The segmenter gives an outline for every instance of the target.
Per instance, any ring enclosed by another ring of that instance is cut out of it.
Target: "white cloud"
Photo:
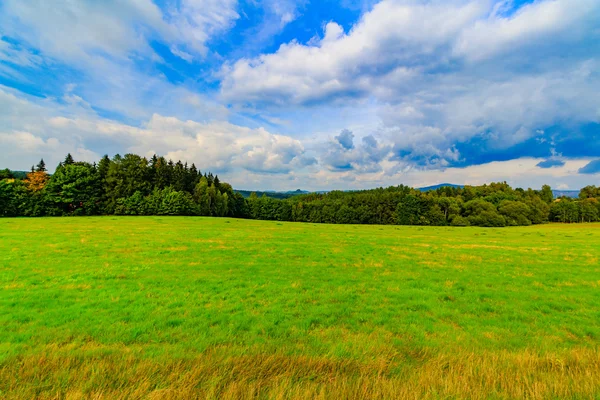
[[[173,27],[178,33],[179,38],[189,49],[201,54],[205,54],[207,50],[206,44],[210,38],[232,27],[239,16],[236,10],[237,6],[237,0],[181,0],[179,7],[169,10],[168,17]],[[178,56],[183,56],[180,49]]]
[[[190,62],[204,57],[208,40],[230,28],[237,17],[235,0],[220,1],[181,0],[176,7],[163,10],[150,0],[97,1],[93,0],[71,1],[65,0],[49,1],[35,0],[30,1],[8,0],[0,3],[0,35],[13,39],[0,41],[0,76],[6,76],[23,83],[32,84],[31,79],[46,79],[61,85],[78,82],[74,94],[84,98],[98,109],[119,115],[129,120],[147,120],[156,111],[169,115],[177,115],[183,118],[193,117],[199,119],[224,118],[228,112],[221,104],[189,88],[194,84],[184,85],[170,82],[153,64],[164,62],[149,45],[150,41],[155,39],[166,43],[175,55]],[[12,44],[15,39],[19,45]]]
[[[600,3],[594,0],[543,0],[524,6],[512,14],[508,2],[452,0],[448,1],[384,0],[374,6],[347,34],[334,21],[326,24],[323,38],[306,44],[291,42],[283,45],[274,53],[238,61],[223,68],[222,97],[234,104],[252,104],[259,109],[277,109],[294,105],[298,108],[336,104],[360,109],[374,102],[384,127],[378,130],[384,139],[394,144],[398,159],[438,168],[462,162],[470,163],[469,154],[461,154],[455,146],[477,140],[482,153],[504,150],[524,142],[535,136],[538,129],[562,123],[581,124],[600,120],[600,107],[596,101],[600,86],[600,77],[596,72],[600,66],[599,40]]]
[[[553,0],[551,1],[540,1],[523,6],[514,16],[507,18],[497,14],[493,15],[486,19],[480,20],[465,28],[454,42],[454,54],[460,56],[464,56],[471,61],[480,60],[511,51],[518,47],[525,47],[534,43],[541,44],[548,43],[548,38],[557,35],[568,36],[570,40],[579,39],[585,34],[586,25],[597,23],[598,11],[598,4],[596,0]]]
[[[227,63],[221,70],[221,98],[197,92],[199,77],[189,73],[183,83],[171,83],[154,65],[163,62],[148,43],[156,39],[167,45],[172,53],[195,67],[195,61],[219,59],[209,48],[212,40],[226,33],[241,17],[236,0],[180,0],[160,9],[152,0],[67,1],[6,0],[0,4],[0,34],[18,40],[0,40],[0,76],[25,82],[32,76],[28,71],[61,68],[60,87],[67,86],[66,94],[40,99],[0,86],[0,141],[4,149],[0,162],[23,169],[47,153],[52,166],[69,151],[87,160],[105,152],[163,153],[216,171],[230,171],[227,178],[239,187],[278,188],[360,188],[399,183],[429,183],[504,180],[508,174],[528,173],[534,183],[546,179],[575,187],[585,178],[576,174],[579,168],[568,160],[565,165],[547,170],[531,167],[525,153],[513,154],[517,161],[484,164],[461,169],[448,166],[486,162],[488,153],[505,160],[503,152],[534,138],[549,148],[547,156],[563,153],[560,134],[546,128],[564,123],[571,126],[600,120],[600,74],[600,29],[600,3],[595,0],[539,0],[512,12],[509,0],[421,0],[345,1],[367,11],[349,31],[334,21],[325,24],[323,35],[305,44],[294,41],[284,44],[276,52]],[[302,13],[304,2],[257,0],[253,4],[264,9],[264,20],[249,30],[256,34],[245,45],[260,47]],[[342,129],[349,129],[353,135],[340,136]],[[482,157],[471,161],[469,151]]]
[[[152,29],[163,35],[174,35],[173,30],[163,21],[160,9],[151,0],[131,0],[119,2],[111,1],[76,1],[58,0],[50,2],[42,0],[21,1],[17,0],[6,0],[2,6],[2,30],[4,34],[22,39],[49,56],[78,63],[96,53],[104,53],[117,58],[127,58],[130,52],[146,52],[150,51],[144,36],[144,29]]]
[[[154,114],[143,126],[134,126],[98,117],[86,107],[86,102],[80,99],[60,105],[49,100],[41,101],[31,98],[20,98],[5,90],[0,89],[0,110],[11,118],[8,124],[0,130],[0,142],[4,150],[0,156],[0,163],[14,169],[25,168],[38,157],[44,157],[50,166],[56,165],[68,152],[81,156],[83,160],[98,160],[97,154],[88,150],[93,143],[98,148],[114,149],[113,153],[126,151],[148,156],[158,153],[174,159],[181,159],[190,163],[195,162],[198,167],[216,172],[235,170],[245,170],[260,174],[274,174],[287,173],[296,168],[302,168],[313,163],[311,157],[307,155],[301,142],[288,136],[273,134],[263,128],[251,129],[222,121],[198,122]]]
[[[524,7],[516,15],[504,16],[497,14],[491,2],[482,0],[466,1],[418,1],[384,0],[368,11],[347,35],[337,23],[331,22],[326,25],[323,38],[306,45],[295,42],[284,44],[275,52],[250,59],[242,59],[231,65],[224,66],[222,91],[224,98],[259,103],[290,103],[305,104],[334,97],[364,97],[375,95],[387,101],[386,91],[395,91],[391,97],[396,98],[407,89],[413,92],[424,78],[434,78],[445,71],[452,72],[459,66],[462,59],[475,61],[509,50],[514,53],[527,46],[545,44],[550,38],[569,43],[581,39],[582,32],[589,32],[590,21],[600,16],[600,4],[593,0],[553,0],[539,1]],[[519,53],[527,63],[528,55]]]
[[[335,189],[361,189],[390,185],[405,184],[418,187],[444,182],[471,184],[508,180],[512,185],[538,187],[545,183],[553,185],[563,184],[575,188],[589,184],[589,176],[578,174],[578,170],[591,162],[589,158],[574,159],[560,158],[566,164],[546,170],[537,166],[541,158],[524,158],[460,168],[449,168],[433,170],[415,168],[406,163],[389,159],[390,143],[369,135],[356,139],[352,133],[337,134],[319,144],[320,152],[312,153],[306,150],[304,143],[289,136],[274,134],[262,128],[252,129],[221,121],[199,122],[155,115],[141,126],[134,126],[98,117],[86,108],[84,100],[58,104],[50,99],[44,100],[22,96],[0,86],[0,118],[12,116],[7,126],[0,129],[0,168],[27,169],[43,157],[51,169],[70,151],[77,160],[98,161],[102,153],[90,149],[109,149],[110,154],[129,152],[150,156],[155,152],[174,159],[180,159],[195,164],[204,171],[210,170],[221,174],[222,179],[231,183],[237,188],[286,190],[299,188],[317,190]],[[340,157],[350,163],[351,169],[329,168],[332,156]],[[315,165],[314,155],[320,157],[320,165]]]
[[[399,70],[410,76],[410,68],[406,66],[414,61],[414,56],[425,57],[433,54],[438,47],[446,42],[448,36],[455,35],[463,25],[481,15],[486,9],[478,2],[464,5],[432,3],[428,5],[419,5],[385,0],[378,4],[358,22],[348,34],[344,34],[340,26],[332,22],[326,25],[324,39],[307,46],[296,42],[282,45],[276,53],[263,55],[254,59],[244,59],[224,68],[223,95],[228,99],[237,98],[252,102],[305,103],[335,96],[354,96],[361,93],[368,94],[381,77]]]
[[[62,0],[50,1],[38,0],[25,1],[17,0],[6,0],[0,7],[2,12],[0,33],[15,37],[28,43],[48,56],[77,65],[89,63],[98,55],[106,55],[119,59],[127,59],[136,54],[152,55],[153,51],[148,44],[148,39],[157,38],[172,44],[173,53],[185,59],[190,56],[189,51],[199,55],[205,55],[207,50],[206,44],[212,37],[232,27],[235,21],[239,16],[236,11],[237,0],[182,0],[164,12],[151,0],[108,0],[102,1],[88,0],[74,1]],[[179,46],[185,47],[188,51],[182,50]]]

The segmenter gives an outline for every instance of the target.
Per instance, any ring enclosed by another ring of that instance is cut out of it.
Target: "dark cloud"
[[[354,142],[353,144],[354,134],[350,131],[346,129],[345,129],[337,136],[335,136],[335,138],[340,145],[346,150],[350,150],[354,148]]]
[[[595,174],[600,173],[600,159],[598,159],[592,161],[585,166],[581,168],[577,171],[581,174]]]
[[[540,168],[546,169],[556,167],[561,167],[565,165],[565,162],[560,160],[554,159],[548,159],[538,163],[536,166]]]
[[[336,171],[347,171],[351,170],[362,173],[369,173],[378,172],[382,170],[380,163],[389,157],[392,146],[380,143],[373,135],[363,137],[360,144],[356,146],[354,144],[354,134],[345,128],[339,135],[335,137],[323,151],[321,158],[322,163],[331,170]]]

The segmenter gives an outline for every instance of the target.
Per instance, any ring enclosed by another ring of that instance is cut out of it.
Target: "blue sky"
[[[514,185],[538,188],[544,183],[563,189],[600,183],[600,2],[596,0],[378,0],[105,0],[53,1],[39,0],[0,0],[0,168],[27,169],[42,157],[53,167],[70,151],[79,160],[96,161],[105,153],[163,154],[217,173],[239,189],[351,189],[404,184],[422,186],[443,182],[474,184],[505,180]]]

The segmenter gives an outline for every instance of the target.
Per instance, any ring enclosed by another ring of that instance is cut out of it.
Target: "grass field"
[[[600,224],[550,225],[501,229],[319,225],[204,218],[152,217],[48,218],[44,219],[0,219],[0,398],[130,399],[135,398],[439,398],[598,398],[600,394]]]

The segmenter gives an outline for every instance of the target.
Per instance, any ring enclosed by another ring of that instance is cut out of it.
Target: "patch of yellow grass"
[[[175,247],[168,247],[167,250],[172,251],[187,251],[188,249],[188,247],[186,246],[179,246]]]
[[[61,286],[61,289],[72,290],[84,290],[91,289],[91,285],[87,284],[69,284]]]
[[[412,363],[401,357],[392,361],[385,357],[364,363],[355,361],[303,356],[291,356],[279,354],[260,354],[228,356],[212,351],[194,359],[160,362],[141,359],[128,352],[104,355],[98,353],[93,357],[72,357],[50,353],[4,361],[0,366],[0,389],[5,399],[55,399],[127,399],[136,398],[159,399],[252,399],[256,398],[293,399],[363,399],[376,398],[399,399],[436,399],[440,398],[477,399],[517,399],[596,398],[600,393],[600,353],[597,349],[581,348],[558,353],[540,354],[532,351],[512,352],[505,351],[476,353],[458,349],[448,354],[431,354],[422,349],[410,356]],[[24,382],[37,382],[30,385]]]
[[[23,288],[25,285],[21,283],[14,282],[9,284],[8,284],[4,286],[4,289],[8,290],[9,289],[14,289]]]

